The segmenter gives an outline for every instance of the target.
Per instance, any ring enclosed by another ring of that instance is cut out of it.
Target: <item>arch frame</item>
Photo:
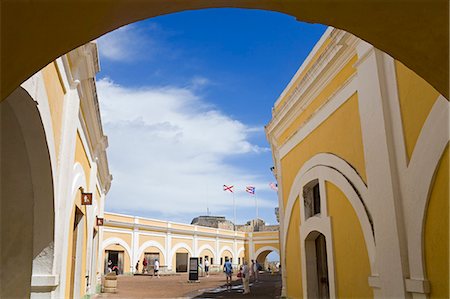
[[[128,255],[131,262],[131,257],[132,257],[131,253],[131,249],[129,245],[123,239],[116,237],[112,237],[107,239],[102,242],[102,252],[109,246],[114,244],[118,244],[124,248]]]
[[[219,251],[218,258],[220,258],[221,257],[223,252],[227,250],[232,254],[233,261],[234,260],[236,255],[234,251],[231,247],[227,246],[223,246]]]
[[[264,246],[258,249],[254,254],[255,259],[257,259],[260,254],[266,251],[269,251],[278,253],[279,256],[280,254],[280,250],[275,247],[268,245],[266,246]]]
[[[197,254],[195,255],[199,256],[202,252],[203,251],[206,249],[210,251],[213,255],[213,258],[216,259],[216,254],[214,248],[209,244],[205,244],[203,245],[199,248],[197,250]]]
[[[300,209],[300,215],[301,223],[306,223],[304,215],[303,196],[301,193],[304,185],[315,179],[319,179],[321,198],[321,214],[327,215],[326,194],[323,181],[328,181],[334,184],[344,193],[351,204],[357,216],[361,226],[365,240],[370,262],[372,274],[375,275],[376,271],[375,256],[375,242],[373,230],[369,218],[366,200],[367,196],[367,188],[364,182],[354,168],[350,166],[347,162],[334,154],[325,153],[321,153],[314,156],[304,164],[296,176],[292,185],[286,206],[284,222],[283,224],[285,228],[282,239],[283,247],[285,249],[288,229],[293,207],[297,199],[301,200]]]
[[[155,247],[159,249],[161,253],[164,258],[164,260],[167,264],[167,260],[166,253],[165,255],[166,249],[158,242],[153,240],[149,240],[149,241],[144,242],[139,248],[135,257],[134,255],[134,261],[137,261],[140,256],[144,253],[145,249],[149,248],[150,247]]]

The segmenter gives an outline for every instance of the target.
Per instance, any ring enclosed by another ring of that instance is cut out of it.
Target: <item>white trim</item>
[[[209,244],[205,244],[201,246],[198,250],[196,256],[201,256],[199,255],[203,252],[202,251],[206,249],[212,252],[214,258],[216,258],[215,253],[215,251],[213,247]]]
[[[363,233],[372,273],[376,273],[375,264],[375,241],[371,225],[365,208],[363,204],[367,190],[363,182],[354,169],[343,160],[338,157],[331,154],[318,154],[306,162],[295,178],[291,190],[287,203],[287,207],[285,213],[286,218],[283,224],[286,229],[283,238],[283,249],[286,246],[287,230],[292,213],[293,206],[299,197],[303,200],[302,190],[304,185],[313,180],[318,179],[322,181],[328,181],[334,184],[343,192],[353,208],[358,218]],[[306,223],[303,202],[300,206],[300,223]],[[321,207],[326,210],[326,201],[322,201]],[[353,189],[353,185],[357,189],[358,193]],[[357,195],[360,194],[361,198]]]
[[[128,230],[114,229],[109,228],[105,227],[103,229],[104,232],[119,233],[128,234],[132,235],[133,233],[133,232]]]
[[[164,247],[158,242],[153,240],[150,240],[145,242],[138,248],[137,254],[134,258],[134,260],[140,259],[139,258],[146,249],[150,247],[154,247],[158,248],[161,252],[163,257],[164,257],[165,262],[167,263],[166,255],[165,253],[166,251]]]
[[[227,246],[223,246],[219,251],[218,257],[220,258],[222,255],[222,254],[225,250],[229,251],[232,255],[233,260],[234,260],[236,255],[234,251],[233,251],[231,247]]]
[[[325,121],[338,109],[357,91],[357,82],[354,75],[342,85],[339,88],[331,98],[326,102],[314,113],[310,119],[306,122],[296,131],[294,135],[290,136],[287,140],[279,149],[280,158],[282,159],[286,155],[305,138],[321,125]]]
[[[237,251],[237,257],[240,257],[241,252],[244,251],[245,253],[245,247],[240,247]]]
[[[273,251],[277,253],[279,256],[280,254],[280,253],[279,249],[276,248],[272,246],[266,246],[259,248],[254,254],[255,259],[257,259],[259,255],[263,252],[268,251]]]
[[[273,240],[260,241],[256,241],[252,242],[255,244],[259,244],[274,243],[279,244],[279,240],[275,239],[271,239]]]
[[[421,281],[426,279],[424,245],[424,234],[427,209],[430,194],[434,177],[441,159],[449,140],[449,131],[448,124],[450,107],[449,103],[443,96],[439,96],[432,108],[423,126],[418,138],[407,169],[404,174],[404,197],[405,203],[404,207],[407,215],[408,250],[409,254],[410,279]]]
[[[126,251],[130,259],[130,263],[131,261],[131,256],[132,258],[131,251],[131,250],[128,244],[123,239],[116,237],[112,237],[107,239],[102,242],[102,246],[101,249],[103,253],[109,245],[118,244],[122,246]]]
[[[329,284],[329,292],[330,298],[336,298],[335,274],[334,265],[334,257],[333,242],[331,224],[331,219],[326,216],[322,216],[313,216],[307,219],[305,223],[300,226],[300,248],[302,263],[301,261],[302,271],[302,278],[303,294],[304,298],[308,298],[307,264],[306,257],[306,249],[305,244],[306,240],[310,233],[315,231],[320,233],[324,235],[326,241],[327,261]]]
[[[296,82],[298,77],[299,77],[306,68],[306,66],[310,63],[312,59],[316,54],[316,53],[324,43],[330,36],[334,29],[333,27],[329,26],[315,45],[292,78],[281,94],[275,102],[274,106],[277,107],[280,103],[281,100],[285,97],[287,93]]]
[[[190,254],[192,257],[193,255],[193,251],[191,247],[187,244],[182,242],[177,242],[175,246],[171,248],[171,255],[172,259],[177,250],[181,248],[185,248]]]

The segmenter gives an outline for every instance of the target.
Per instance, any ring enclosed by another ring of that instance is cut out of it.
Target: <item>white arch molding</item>
[[[233,260],[234,260],[236,255],[234,251],[230,248],[232,247],[226,246],[224,246],[220,249],[218,258],[220,258],[221,257],[223,252],[226,250],[228,250],[232,255]]]
[[[166,263],[167,265],[167,261],[165,253],[165,249],[159,242],[152,240],[148,240],[150,241],[147,241],[140,246],[138,250],[137,256],[134,257],[135,262],[142,254],[145,250],[146,249],[150,247],[154,247],[158,248],[161,252],[161,253],[164,258],[164,260]]]
[[[183,242],[179,243],[178,243],[173,247],[172,247],[171,251],[170,258],[167,263],[167,265],[172,265],[173,259],[175,255],[177,250],[181,248],[185,248],[189,253],[191,257],[195,254],[192,253],[194,253],[191,247],[187,244]]]
[[[245,251],[245,247],[240,247],[237,252],[237,257],[240,257],[241,252]]]
[[[128,244],[122,239],[116,237],[112,237],[102,242],[102,252],[109,246],[114,244],[118,244],[122,246],[124,248],[128,255],[131,261],[131,250]]]
[[[276,252],[279,256],[280,254],[280,253],[279,249],[276,248],[272,246],[265,246],[260,248],[254,253],[255,260],[256,259],[257,259],[260,254],[266,251],[272,251]]]
[[[302,192],[303,186],[314,179],[318,179],[322,182],[329,181],[338,187],[346,196],[353,208],[359,220],[364,237],[369,258],[372,275],[376,273],[375,256],[375,242],[372,227],[364,203],[364,199],[367,198],[367,188],[365,184],[354,168],[349,165],[346,161],[332,154],[324,153],[316,155],[306,162],[296,176],[292,185],[286,206],[284,223],[284,227],[288,229],[293,207],[298,198],[302,198]],[[283,231],[282,243],[284,248],[286,248],[287,229]],[[301,223],[306,224],[304,218],[303,205],[300,204],[300,212]],[[327,213],[325,204],[323,212]]]
[[[211,251],[212,255],[214,259],[216,258],[215,254],[215,250],[213,248],[210,244],[205,244],[203,245],[199,248],[197,252],[197,256],[199,256],[202,252],[203,251],[206,249],[209,249],[207,250]]]

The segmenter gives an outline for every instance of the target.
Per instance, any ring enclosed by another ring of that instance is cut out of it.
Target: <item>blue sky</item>
[[[276,223],[274,209],[278,204],[276,193],[268,185],[274,179],[269,169],[273,164],[269,146],[265,137],[264,126],[271,120],[271,107],[325,30],[325,26],[297,22],[294,18],[273,12],[233,9],[211,9],[178,13],[146,20],[123,27],[98,39],[101,71],[97,76],[97,86],[105,134],[109,137],[108,157],[114,180],[104,208],[109,211],[189,223],[194,216],[205,214],[207,205],[212,215],[224,215],[233,221],[232,195],[221,190],[223,184],[236,185],[237,222],[241,223],[255,217],[255,203],[244,190],[246,185],[256,186],[260,217],[272,224]]]

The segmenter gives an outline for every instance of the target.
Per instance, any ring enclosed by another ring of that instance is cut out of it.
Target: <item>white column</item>
[[[200,253],[198,251],[198,241],[197,230],[198,230],[197,226],[194,226],[193,244],[193,251],[194,257],[198,257]]]
[[[250,260],[255,259],[255,254],[253,238],[253,233],[250,232],[249,235],[249,241],[248,239],[249,245],[249,258]]]
[[[215,261],[216,264],[220,264],[220,254],[219,239],[218,235],[216,235],[215,246],[215,251],[216,249],[215,256],[216,256]],[[216,234],[218,234],[218,230],[216,230]]]
[[[234,257],[233,264],[238,265],[238,261],[237,248],[237,239],[236,241],[237,232],[235,231],[234,233],[235,237],[233,241],[233,255]]]
[[[134,224],[135,224],[133,228],[131,246],[131,255],[130,260],[131,258],[130,272],[134,272],[135,268],[135,266],[139,258],[138,253],[139,255],[139,228],[135,225],[139,223],[139,219],[136,217],[134,217]]]
[[[172,269],[172,256],[171,258],[172,250],[171,251],[172,244],[172,239],[171,232],[169,231],[167,231],[166,236],[166,260],[167,268],[170,272]],[[169,223],[167,223],[167,228],[169,229],[171,228],[171,224]]]
[[[58,160],[59,167],[56,174],[57,178],[55,209],[55,260],[54,267],[56,274],[60,274],[59,281],[60,283],[55,292],[55,297],[64,297],[67,268],[68,239],[69,223],[71,207],[66,204],[72,200],[71,195],[72,190],[67,186],[72,186],[72,171],[74,162],[76,137],[80,100],[76,89],[70,89],[65,96],[62,120],[62,127],[60,148]]]
[[[359,60],[356,64],[358,85],[358,96],[368,188],[368,206],[373,218],[376,244],[376,259],[372,276],[368,279],[373,288],[375,297],[409,298],[410,294],[405,291],[404,276],[408,273],[406,248],[405,231],[395,151],[395,147],[392,136],[392,126],[389,111],[389,105],[386,95],[386,84],[383,67],[383,53],[362,41],[357,48]]]

